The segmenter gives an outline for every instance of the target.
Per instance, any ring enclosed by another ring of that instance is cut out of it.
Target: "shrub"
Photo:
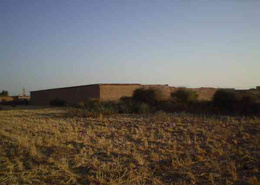
[[[103,107],[103,111],[102,113],[106,115],[107,114],[117,114],[118,112],[118,103],[111,101],[107,101],[109,102],[105,102],[101,103],[101,107]]]
[[[217,108],[219,112],[232,113],[246,115],[252,114],[255,115],[260,113],[259,104],[257,95],[250,92],[244,91],[246,92],[227,90],[219,90],[214,94],[213,99],[213,105]]]
[[[135,109],[134,111],[135,107],[134,109],[136,103],[138,103],[131,97],[122,97],[119,103],[118,104],[118,112],[121,113],[134,113]]]
[[[94,112],[99,113],[101,113],[105,115],[118,113],[118,106],[116,102],[100,102],[99,100],[95,99],[90,99],[84,102],[81,102],[75,107],[85,109],[86,111],[94,113]]]
[[[118,104],[118,113],[147,113],[151,112],[151,106],[150,108],[149,104],[142,102],[136,101],[132,98],[123,98]]]
[[[146,89],[141,88],[136,90],[135,89],[133,96],[133,100],[138,102],[142,102],[150,105],[154,105],[160,101],[162,100],[163,96],[162,90],[154,88]]]
[[[58,107],[66,106],[67,105],[66,101],[65,101],[61,99],[57,98],[55,99],[51,101],[50,100],[50,105],[53,106],[60,106]]]
[[[255,94],[253,94],[249,92],[245,92],[240,95],[242,96],[240,102],[239,106],[240,104],[242,111],[242,113],[247,114],[254,114],[259,113],[259,109],[257,108],[258,106],[257,107],[258,102],[257,95]]]
[[[127,102],[125,103],[132,102],[133,102],[133,98],[132,97],[124,96],[125,97],[121,97],[120,100],[122,102]]]
[[[71,117],[93,117],[98,118],[96,117],[101,117],[104,115],[118,114],[118,104],[115,102],[101,102],[97,100],[93,99],[91,99],[85,102],[81,102],[74,107],[68,108],[66,114],[64,115]]]
[[[197,100],[198,96],[198,94],[194,91],[183,88],[182,88],[172,93],[171,92],[171,96],[175,102],[180,103],[186,104],[188,103],[195,102]]]
[[[260,103],[253,103],[250,107],[250,113],[254,115],[260,115]]]
[[[134,112],[133,111],[133,104],[128,104],[125,102],[119,102],[118,105],[118,113],[122,114],[126,114]]]
[[[233,111],[234,107],[235,104],[239,102],[240,99],[238,95],[235,91],[231,90],[217,90],[213,97],[213,105],[222,109],[225,111]]]
[[[143,102],[139,103],[136,103],[134,104],[132,112],[135,113],[140,113],[141,114],[146,113],[150,113],[151,109],[149,105]]]
[[[246,105],[251,104],[252,104],[257,102],[257,98],[256,95],[248,92],[247,93],[243,93],[242,95],[241,102],[244,104],[248,104]]]
[[[161,101],[158,105],[157,103],[156,110],[159,111],[174,112],[175,110],[175,104],[171,101]]]

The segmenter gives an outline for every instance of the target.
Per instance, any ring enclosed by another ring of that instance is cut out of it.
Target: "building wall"
[[[207,101],[211,101],[213,97],[213,96],[218,89],[216,88],[205,88],[201,87],[203,88],[187,88],[185,89],[191,90],[197,92],[198,96],[198,100]],[[181,88],[174,87],[170,87],[170,91],[171,93],[176,91]]]
[[[137,89],[143,87],[139,84],[114,84],[116,85],[110,84],[103,84],[105,85],[100,85],[100,100],[103,101],[116,101],[120,99],[121,97],[126,96],[130,97],[132,96],[134,91]]]
[[[167,85],[143,85],[143,88],[148,89],[153,89],[158,90],[158,92],[162,93],[160,94],[161,100],[169,100],[171,97],[171,88],[173,88]]]
[[[126,96],[131,97],[136,89],[141,88],[146,88],[159,89],[163,94],[162,100],[166,100],[171,98],[170,94],[180,88],[172,87],[165,85],[152,85],[130,84],[97,84],[95,85],[91,85],[72,87],[55,89],[36,91],[31,91],[31,100],[32,104],[43,105],[49,105],[52,100],[59,99],[63,100],[71,104],[76,104],[80,102],[84,102],[91,98],[98,99],[102,101],[116,101],[121,99],[119,98]],[[217,90],[216,88],[194,88],[193,90],[197,92],[199,96],[198,99],[201,100],[210,101]]]
[[[165,100],[170,98],[170,87],[167,85],[150,85],[132,84],[101,84],[100,87],[100,100],[103,101],[116,101],[121,100],[119,99],[125,96],[130,97],[131,97],[136,89],[142,88],[147,89],[149,88],[154,89],[160,89],[162,93],[162,100]]]
[[[100,99],[99,98],[100,95],[99,90],[99,85],[90,85],[86,86],[82,86],[65,88],[54,89],[37,91],[32,91],[31,94],[31,103],[37,105],[49,105],[52,100],[56,99],[60,99],[66,101],[67,103],[74,104],[81,102],[83,102],[90,98]]]
[[[218,89],[216,88],[193,88],[195,89],[191,89],[197,92],[198,94],[198,100],[209,101],[211,101],[215,93]]]

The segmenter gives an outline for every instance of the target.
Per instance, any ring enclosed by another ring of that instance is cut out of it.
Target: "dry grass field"
[[[94,118],[67,117],[64,109],[47,108],[43,109],[4,110],[0,111],[0,184],[154,184],[158,185],[165,184],[259,184],[260,174],[260,118],[214,117],[208,117],[183,114],[171,114],[159,113],[152,115],[123,115],[101,116]]]

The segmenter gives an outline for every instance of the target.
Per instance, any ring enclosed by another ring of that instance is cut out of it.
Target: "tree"
[[[8,91],[3,90],[0,94],[0,96],[8,96],[9,95]]]
[[[198,96],[198,94],[194,91],[183,88],[182,88],[172,93],[171,92],[171,96],[175,102],[180,103],[184,103],[184,104],[193,102],[197,100]]]

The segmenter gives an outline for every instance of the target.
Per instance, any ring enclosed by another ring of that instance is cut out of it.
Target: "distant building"
[[[35,91],[30,91],[31,97],[31,103],[39,105],[48,105],[53,100],[58,99],[63,100],[71,104],[75,104],[86,101],[89,99],[97,99],[101,101],[115,101],[120,100],[121,97],[128,96],[132,96],[134,91],[139,88],[144,88],[153,87],[160,88],[168,92],[164,94],[170,95],[168,85],[152,85],[130,84],[94,84],[92,85],[87,85],[70,87],[51,89]]]
[[[30,91],[31,98],[30,100],[31,104],[40,105],[49,105],[52,100],[59,99],[64,101],[70,104],[76,104],[80,102],[84,102],[90,99],[96,99],[102,101],[117,101],[124,97],[131,97],[136,89],[143,88],[159,88],[163,94],[165,100],[170,98],[171,96],[170,94],[178,89],[178,88],[165,85],[152,85],[130,84],[91,84],[93,85],[88,85],[69,87],[51,89],[34,91]],[[198,99],[207,101],[211,100],[214,94],[218,90],[215,88],[196,88],[192,90],[197,92],[199,96]]]
[[[9,104],[13,102],[13,103],[17,103],[21,102],[19,103],[26,101],[28,102],[30,100],[30,96],[0,96],[0,103],[3,104]]]

